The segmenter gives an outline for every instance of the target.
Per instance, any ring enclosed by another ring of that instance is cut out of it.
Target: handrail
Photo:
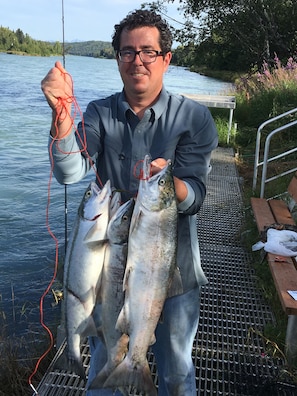
[[[264,149],[263,166],[261,184],[260,194],[260,198],[264,197],[265,184],[271,181],[281,177],[287,174],[295,172],[297,168],[292,169],[286,172],[284,172],[268,179],[266,179],[267,171],[267,166],[268,162],[270,162],[274,160],[279,159],[285,156],[293,153],[297,151],[297,146],[293,149],[284,152],[280,154],[270,158],[268,158],[270,145],[270,142],[273,136],[279,132],[283,131],[284,130],[297,124],[297,120],[295,120],[276,129],[270,132],[266,139]]]
[[[261,140],[261,134],[263,129],[269,124],[291,114],[297,112],[297,107],[270,119],[262,123],[259,127],[257,131],[255,153],[254,169],[253,178],[253,191],[255,191],[257,183],[258,169],[261,166],[263,166],[263,171],[265,167],[265,174],[263,178],[263,173],[262,174],[261,191],[261,195],[264,194],[264,186],[266,182],[273,180],[284,175],[284,174],[281,174],[276,177],[269,179],[265,182],[267,166],[267,163],[284,156],[292,153],[297,150],[297,148],[286,152],[272,158],[268,159],[269,148],[271,139],[275,134],[284,130],[296,124],[297,120],[286,124],[281,127],[275,129],[269,133],[267,137],[265,142],[264,157],[262,162],[259,161]],[[284,173],[291,173],[291,171]]]

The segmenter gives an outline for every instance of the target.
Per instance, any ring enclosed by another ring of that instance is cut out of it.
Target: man
[[[151,172],[155,174],[166,165],[166,159],[172,159],[174,166],[174,179],[179,212],[178,227],[178,243],[177,262],[183,282],[183,294],[166,299],[161,321],[156,328],[156,342],[153,346],[158,372],[158,396],[196,396],[195,374],[192,360],[192,347],[199,321],[200,286],[206,284],[207,280],[201,267],[196,227],[196,215],[202,205],[206,191],[206,179],[210,169],[211,152],[217,145],[217,132],[212,118],[207,108],[181,96],[168,93],[163,86],[163,77],[169,66],[172,55],[171,51],[172,37],[168,25],[158,14],[145,10],[136,10],[116,25],[112,43],[115,51],[119,70],[123,83],[123,91],[104,99],[90,102],[84,115],[84,129],[81,123],[77,126],[81,136],[86,132],[88,156],[80,152],[80,139],[76,139],[70,119],[72,88],[71,79],[58,61],[42,82],[42,89],[53,112],[53,121],[50,134],[56,139],[53,146],[54,170],[57,181],[64,184],[77,182],[87,174],[91,166],[88,155],[95,164],[103,184],[110,179],[113,186],[122,192],[123,202],[137,194],[139,180],[132,175],[135,165],[149,153],[153,159]],[[93,337],[90,341],[92,355],[89,376],[89,384],[105,362],[104,344],[98,339]],[[88,391],[88,395],[113,395],[112,390],[108,389]],[[69,151],[77,154],[67,155]]]

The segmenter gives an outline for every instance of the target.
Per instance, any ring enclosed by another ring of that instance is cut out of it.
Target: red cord
[[[60,114],[65,114],[65,118],[69,116],[71,119],[71,130],[73,128],[80,142],[82,148],[75,152],[64,152],[59,146],[59,142],[62,138],[53,137],[49,150],[50,162],[51,166],[48,185],[48,193],[46,211],[46,224],[48,232],[54,241],[55,243],[55,262],[53,275],[46,289],[40,299],[39,307],[40,315],[40,324],[48,334],[50,339],[50,343],[48,347],[38,360],[33,371],[27,380],[36,395],[39,395],[32,383],[33,378],[37,372],[41,361],[45,358],[52,348],[54,344],[54,338],[50,329],[44,322],[44,313],[43,311],[44,299],[51,289],[56,278],[58,267],[59,246],[58,239],[52,231],[49,224],[49,212],[51,193],[51,186],[53,175],[54,162],[53,155],[53,145],[56,144],[59,151],[65,154],[74,154],[80,152],[84,152],[95,172],[98,182],[102,187],[102,183],[98,174],[94,166],[91,158],[87,151],[86,136],[83,115],[73,93],[72,96],[66,99],[59,98],[58,102],[58,106],[62,108],[62,112]],[[75,119],[78,113],[81,120],[83,134],[83,138],[81,138],[75,125]],[[61,121],[61,117],[57,115],[54,121],[56,132],[56,136],[58,136],[58,121]],[[74,104],[74,111],[72,115],[69,113],[68,108],[69,103]],[[70,131],[69,129],[65,135],[66,136]],[[72,84],[72,79],[70,74],[71,82]],[[72,93],[73,91],[73,83],[72,85]]]

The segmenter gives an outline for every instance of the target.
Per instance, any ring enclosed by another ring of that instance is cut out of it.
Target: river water
[[[0,336],[15,336],[33,340],[44,331],[40,324],[39,302],[41,297],[47,288],[54,274],[56,244],[49,232],[47,225],[57,239],[60,257],[64,255],[64,187],[59,185],[54,179],[50,182],[50,169],[47,150],[49,127],[51,120],[51,113],[40,89],[40,81],[58,58],[53,57],[49,58],[11,55],[0,53],[0,272]],[[74,79],[74,92],[82,112],[90,100],[106,96],[122,89],[122,85],[115,60],[96,59],[84,57],[66,56],[66,67]],[[209,94],[226,93],[231,85],[189,71],[184,68],[171,66],[165,77],[165,85],[168,90],[178,93],[194,93]],[[68,209],[68,226],[70,229],[83,192],[88,183],[86,179],[75,185],[67,187]],[[43,310],[45,323],[53,327],[59,322],[60,306],[53,306],[54,299],[51,290],[44,299]],[[56,279],[52,287],[57,290],[61,285]],[[49,201],[49,214],[47,223],[46,210]]]

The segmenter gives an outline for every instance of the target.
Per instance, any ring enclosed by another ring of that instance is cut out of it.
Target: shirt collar
[[[152,106],[152,109],[155,115],[155,119],[159,119],[163,113],[165,109],[168,105],[169,95],[163,85],[158,101]]]
[[[165,88],[163,87],[160,94],[159,98],[157,101],[151,108],[152,113],[155,115],[155,119],[159,119],[163,113],[168,104],[169,96],[169,95]],[[119,107],[123,116],[128,110],[132,111],[132,110],[129,104],[126,99],[125,95],[124,90],[122,90],[119,95]]]

